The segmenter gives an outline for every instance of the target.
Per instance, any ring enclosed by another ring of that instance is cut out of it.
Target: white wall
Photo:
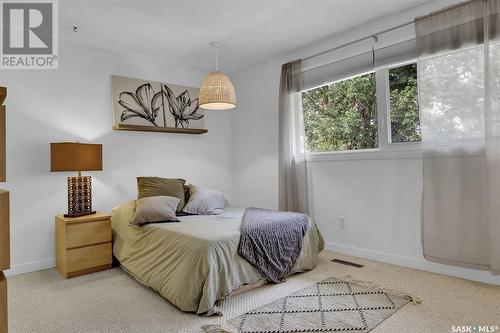
[[[72,173],[49,173],[49,142],[65,141],[95,142],[103,144],[103,172],[88,172],[93,178],[94,208],[107,211],[119,203],[136,197],[136,175],[155,175],[169,177],[182,177],[193,183],[201,184],[232,193],[230,149],[231,127],[230,112],[207,112],[205,122],[208,133],[204,135],[193,135],[116,131],[112,130],[110,75],[114,74],[192,86],[198,86],[207,71],[139,56],[121,54],[101,49],[60,42],[60,61],[58,70],[0,71],[0,85],[8,87],[7,114],[7,183],[0,186],[11,191],[11,240],[12,268],[10,274],[54,266],[54,215],[66,212],[66,177]]]
[[[239,205],[272,208],[278,207],[278,123],[278,102],[279,78],[282,64],[278,62],[274,62],[252,68],[233,77],[233,83],[238,94],[238,106],[232,117],[232,126],[234,135],[232,144],[234,190],[234,202]]]
[[[364,257],[396,264],[500,285],[500,277],[493,277],[487,272],[460,268],[427,262],[422,256],[420,217],[422,182],[422,161],[418,158],[388,158],[384,155],[367,159],[353,159],[310,162],[311,193],[313,204],[313,214],[326,240],[328,249],[352,255]],[[239,104],[232,120],[232,126],[234,130],[233,151],[234,198],[239,205],[251,205],[276,209],[278,205],[278,91],[281,64],[291,60],[301,58],[317,52],[408,21],[415,17],[443,7],[457,1],[444,1],[431,2],[391,18],[373,22],[361,28],[316,45],[311,46],[261,65],[245,69],[232,76],[238,94]],[[339,225],[339,216],[345,217],[347,228],[342,230]]]

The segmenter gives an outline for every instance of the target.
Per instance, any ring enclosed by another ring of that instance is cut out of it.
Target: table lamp
[[[50,143],[51,155],[51,172],[63,172],[74,171],[78,172],[78,176],[68,177],[68,211],[65,217],[75,217],[94,214],[96,213],[92,209],[92,199],[91,176],[81,176],[82,171],[102,171],[102,144],[90,144],[67,142],[60,143]]]

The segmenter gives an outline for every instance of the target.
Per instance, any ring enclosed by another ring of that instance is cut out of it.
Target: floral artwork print
[[[126,92],[122,92],[120,95],[120,100],[117,102],[126,109],[121,113],[121,121],[123,122],[133,117],[140,117],[152,123],[155,127],[159,127],[156,121],[159,109],[162,105],[157,102],[161,100],[161,92],[155,94],[151,84],[144,84],[137,88],[136,93]]]
[[[187,90],[182,93],[176,97],[172,91],[167,85],[163,85],[166,92],[170,113],[174,116],[175,120],[175,128],[179,127],[186,128],[189,126],[189,121],[194,119],[198,120],[205,116],[197,113],[199,107],[198,98],[191,100],[189,93]]]
[[[199,107],[199,101],[197,97],[198,91],[194,88],[151,82],[115,76],[112,77],[113,87],[113,92],[115,104],[115,123],[117,119],[123,124],[162,127],[188,128],[193,127],[202,128],[204,115],[202,111]]]

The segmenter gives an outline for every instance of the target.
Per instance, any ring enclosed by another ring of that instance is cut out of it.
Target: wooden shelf
[[[6,87],[0,87],[0,182],[6,182],[6,109],[3,103],[7,95],[7,91]]]
[[[203,134],[209,131],[206,129],[183,128],[161,127],[133,125],[121,124],[113,126],[113,130],[136,131],[157,132],[170,133],[193,134]]]
[[[0,271],[0,333],[7,333],[8,329],[8,323],[7,302],[7,281],[3,273],[3,272]]]
[[[7,281],[2,271],[10,268],[10,242],[9,211],[9,192],[4,190],[0,190],[0,333],[7,333],[8,329],[8,317],[7,308],[8,304],[7,299]],[[0,87],[0,182],[6,182],[6,109],[3,103],[7,96],[7,87]]]
[[[0,104],[1,106],[6,98],[7,94],[7,88],[5,87],[0,87]]]
[[[0,190],[0,271],[5,270],[10,268],[10,240],[9,233],[10,235],[9,218],[9,192],[5,190]]]

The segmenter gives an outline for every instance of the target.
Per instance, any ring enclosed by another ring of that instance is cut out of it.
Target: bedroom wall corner
[[[234,197],[234,204],[242,206],[252,206],[273,209],[278,209],[278,112],[278,101],[279,79],[281,71],[281,59],[247,69],[236,73],[232,77],[235,88],[238,93],[238,105],[231,120],[231,125],[234,135],[232,142],[232,166]]]

